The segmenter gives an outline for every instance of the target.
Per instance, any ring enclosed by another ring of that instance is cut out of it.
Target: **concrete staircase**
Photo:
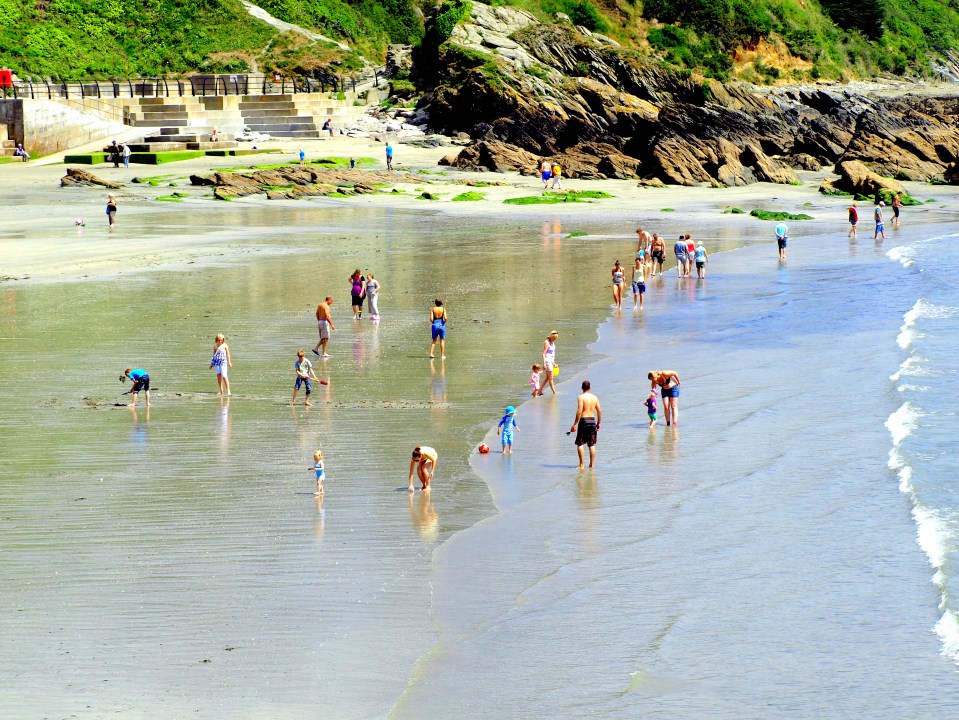
[[[248,96],[239,103],[239,110],[244,120],[244,124],[254,131],[263,132],[279,138],[303,138],[316,139],[323,135],[320,129],[326,120],[330,119],[334,130],[362,117],[367,109],[365,105],[354,106],[355,96],[347,93],[342,99],[328,93],[305,94]]]

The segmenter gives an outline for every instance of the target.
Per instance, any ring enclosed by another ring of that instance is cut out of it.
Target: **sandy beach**
[[[117,227],[105,226],[106,188],[58,188],[63,164],[0,166],[0,186],[18,212],[0,220],[0,386],[17,389],[0,395],[0,602],[15,611],[0,658],[14,691],[0,695],[0,715],[30,720],[54,715],[223,718],[586,717],[906,717],[916,708],[942,718],[954,707],[953,666],[932,630],[941,612],[907,498],[890,466],[886,419],[899,405],[890,377],[902,360],[896,338],[920,277],[886,253],[959,232],[955,188],[906,184],[920,201],[886,243],[874,243],[865,202],[858,242],[846,240],[846,200],[818,194],[819,173],[803,175],[803,186],[644,189],[629,181],[569,181],[564,186],[608,192],[613,198],[565,205],[505,205],[502,199],[539,194],[536,177],[452,171],[435,163],[452,150],[397,147],[396,169],[422,173],[423,183],[346,199],[213,201],[208,188],[187,186],[193,172],[294,159],[299,147],[278,154],[92,172],[107,179],[162,176],[155,185],[129,184],[118,192]],[[650,282],[645,311],[610,310],[610,266],[633,257],[637,223],[670,239],[680,231],[704,240],[712,257],[707,281],[677,280],[667,251],[667,273]],[[314,386],[314,407],[290,406],[294,354],[316,342],[314,308],[327,293],[336,296],[330,361],[312,360],[325,386]],[[597,471],[579,474],[569,430],[580,381],[590,378],[605,410]],[[647,429],[647,369],[675,368],[683,377],[683,429]],[[559,330],[560,394],[529,400],[528,375],[549,329]],[[350,319],[347,277],[357,267],[381,281],[381,323]],[[777,264],[772,222],[723,212],[734,207],[806,212],[815,219],[790,223],[790,262]],[[405,492],[410,449],[418,443],[436,447],[441,463],[431,494]],[[130,366],[147,368],[155,382],[151,409],[128,410],[117,375]],[[439,295],[450,309],[449,359],[429,361],[427,309]],[[225,332],[233,354],[232,399],[219,398],[208,362],[216,332]],[[517,407],[516,454],[477,456],[507,404]],[[382,157],[380,143],[338,140],[303,147],[310,157]],[[469,186],[451,181],[498,181],[478,203],[450,201]],[[310,464],[317,446],[326,455],[326,494],[318,502]],[[156,200],[176,190],[190,195],[177,203]]]

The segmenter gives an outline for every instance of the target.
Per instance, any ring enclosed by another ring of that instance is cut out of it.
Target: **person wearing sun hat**
[[[513,434],[513,430],[520,431],[515,420],[515,409],[512,405],[505,407],[505,413],[498,426],[498,433],[501,437],[502,451],[503,454],[512,454]]]

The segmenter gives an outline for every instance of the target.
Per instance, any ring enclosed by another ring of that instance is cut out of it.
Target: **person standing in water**
[[[655,391],[657,386],[661,388],[661,394],[663,401],[663,413],[667,426],[678,425],[678,398],[680,394],[680,378],[676,372],[669,370],[660,370],[648,372],[648,378],[651,382],[651,391]]]
[[[371,320],[379,320],[378,305],[378,293],[380,289],[380,285],[372,273],[367,274],[366,289],[368,303],[368,307]]]
[[[612,292],[615,309],[621,310],[624,279],[625,274],[619,260],[616,260],[611,272],[612,278]]]
[[[108,220],[108,227],[112,228],[115,224],[115,217],[117,210],[116,198],[112,194],[108,196],[108,202],[106,206],[106,213]]]
[[[848,209],[848,219],[850,227],[847,237],[851,237],[854,241],[857,237],[857,228],[859,219],[858,212],[858,204],[854,201]]]
[[[579,462],[578,469],[584,470],[585,451],[584,446],[588,447],[590,459],[589,468],[593,468],[595,463],[597,436],[600,428],[602,413],[599,400],[590,390],[591,386],[589,380],[584,380],[581,386],[583,392],[578,396],[576,416],[569,433],[576,432],[576,443]]]
[[[632,287],[634,302],[634,309],[638,307],[642,309],[644,300],[644,296],[646,289],[646,267],[643,257],[637,257],[632,270]]]
[[[228,369],[232,367],[232,363],[229,346],[225,343],[225,336],[222,334],[216,334],[213,352],[213,356],[210,363],[210,368],[216,370],[218,387],[218,394],[222,395],[225,387],[227,397],[231,396],[230,386],[228,374]]]
[[[354,320],[361,319],[364,299],[366,294],[366,282],[361,271],[357,268],[350,277],[352,307]]]
[[[440,344],[441,359],[446,359],[445,350],[446,326],[448,318],[442,299],[436,298],[433,306],[430,310],[431,342],[429,354],[430,359],[435,358],[434,351],[438,340]]]
[[[316,316],[318,326],[319,340],[312,350],[315,355],[321,355],[319,351],[322,347],[322,358],[326,359],[330,357],[327,353],[327,346],[331,331],[336,331],[331,316],[331,306],[333,303],[333,296],[327,296],[324,301],[317,305]]]
[[[874,211],[875,223],[875,230],[874,239],[879,239],[880,234],[883,240],[887,239],[884,232],[884,227],[883,208],[885,205],[884,201],[880,201],[876,206]]]
[[[144,392],[147,408],[150,404],[150,378],[148,374],[145,370],[138,368],[134,369],[128,368],[124,370],[124,375],[120,380],[129,379],[133,382],[133,386],[130,392],[132,396],[131,402],[127,406],[135,409],[137,402],[138,394],[141,390]]]
[[[513,430],[520,431],[515,420],[515,410],[513,406],[508,406],[505,410],[505,414],[499,423],[497,429],[498,433],[501,437],[502,454],[512,454],[513,436]]]
[[[788,232],[788,225],[784,222],[780,222],[775,228],[776,237],[780,261],[785,261],[787,256]]]
[[[320,449],[316,449],[313,455],[314,464],[310,469],[314,470],[317,487],[316,495],[318,496],[323,495],[324,491],[323,484],[325,477],[325,470],[323,458],[323,453]]]
[[[674,245],[674,253],[676,257],[677,265],[678,278],[685,278],[687,262],[687,246],[684,234],[680,235],[678,240]]]
[[[894,215],[894,220],[893,222],[894,226],[898,228],[900,224],[900,217],[901,209],[903,205],[902,201],[903,191],[899,191],[893,196],[892,204]]]
[[[708,260],[708,253],[704,247],[703,243],[701,240],[694,250],[694,255],[698,278],[701,279],[705,279],[705,267]]]
[[[417,475],[422,485],[421,490],[428,491],[437,466],[438,456],[436,450],[427,446],[416,446],[412,452],[409,473],[409,479],[408,492],[414,492],[414,474]]]
[[[542,363],[544,371],[544,377],[539,387],[538,395],[543,396],[545,386],[548,384],[555,396],[557,393],[554,383],[555,353],[555,342],[558,337],[558,332],[554,330],[549,334],[544,342],[542,357]]]
[[[651,265],[652,277],[656,277],[656,265],[658,264],[660,277],[662,276],[665,259],[665,254],[666,248],[665,243],[657,233],[654,233],[651,245],[652,267]]]

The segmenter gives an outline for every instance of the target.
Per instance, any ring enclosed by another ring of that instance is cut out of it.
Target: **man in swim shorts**
[[[674,245],[674,251],[677,262],[678,277],[682,278],[686,275],[687,255],[687,244],[685,235],[680,235],[678,240]]]
[[[659,268],[659,274],[662,275],[663,271],[663,266],[665,259],[665,244],[661,237],[658,234],[654,233],[651,245],[651,254],[653,262],[652,267],[652,274],[654,278],[656,274],[656,265],[658,262]]]
[[[331,314],[331,306],[333,302],[332,296],[327,296],[325,300],[318,305],[316,311],[316,317],[318,326],[319,340],[312,350],[315,355],[320,355],[319,349],[322,348],[322,358],[326,359],[330,357],[327,353],[327,344],[330,337],[330,332],[335,330],[335,326],[332,321]]]
[[[127,406],[132,408],[136,406],[138,394],[141,390],[145,394],[146,405],[150,406],[150,378],[148,374],[145,370],[138,368],[135,369],[127,368],[121,380],[128,378],[133,382],[133,386],[130,392],[132,395],[132,401]]]
[[[884,201],[880,201],[876,207],[874,212],[875,222],[875,230],[874,239],[878,239],[881,234],[883,240],[887,239],[884,232],[884,227],[883,208],[885,205]]]
[[[599,400],[590,390],[591,386],[589,380],[584,380],[581,385],[583,392],[578,396],[576,417],[570,431],[577,433],[575,442],[579,461],[578,469],[584,469],[585,450],[583,446],[589,447],[590,462],[588,467],[593,468],[595,460],[597,436],[600,427],[602,413]]]
[[[857,228],[859,219],[858,212],[858,204],[854,201],[848,210],[848,218],[850,226],[850,229],[846,236],[855,240],[857,236]]]
[[[900,223],[900,219],[901,207],[903,206],[902,199],[903,191],[898,191],[893,198],[892,204],[894,215],[894,226],[898,228]]]
[[[552,173],[552,162],[548,159],[544,159],[541,164],[541,178],[544,184],[544,190],[548,188]]]

